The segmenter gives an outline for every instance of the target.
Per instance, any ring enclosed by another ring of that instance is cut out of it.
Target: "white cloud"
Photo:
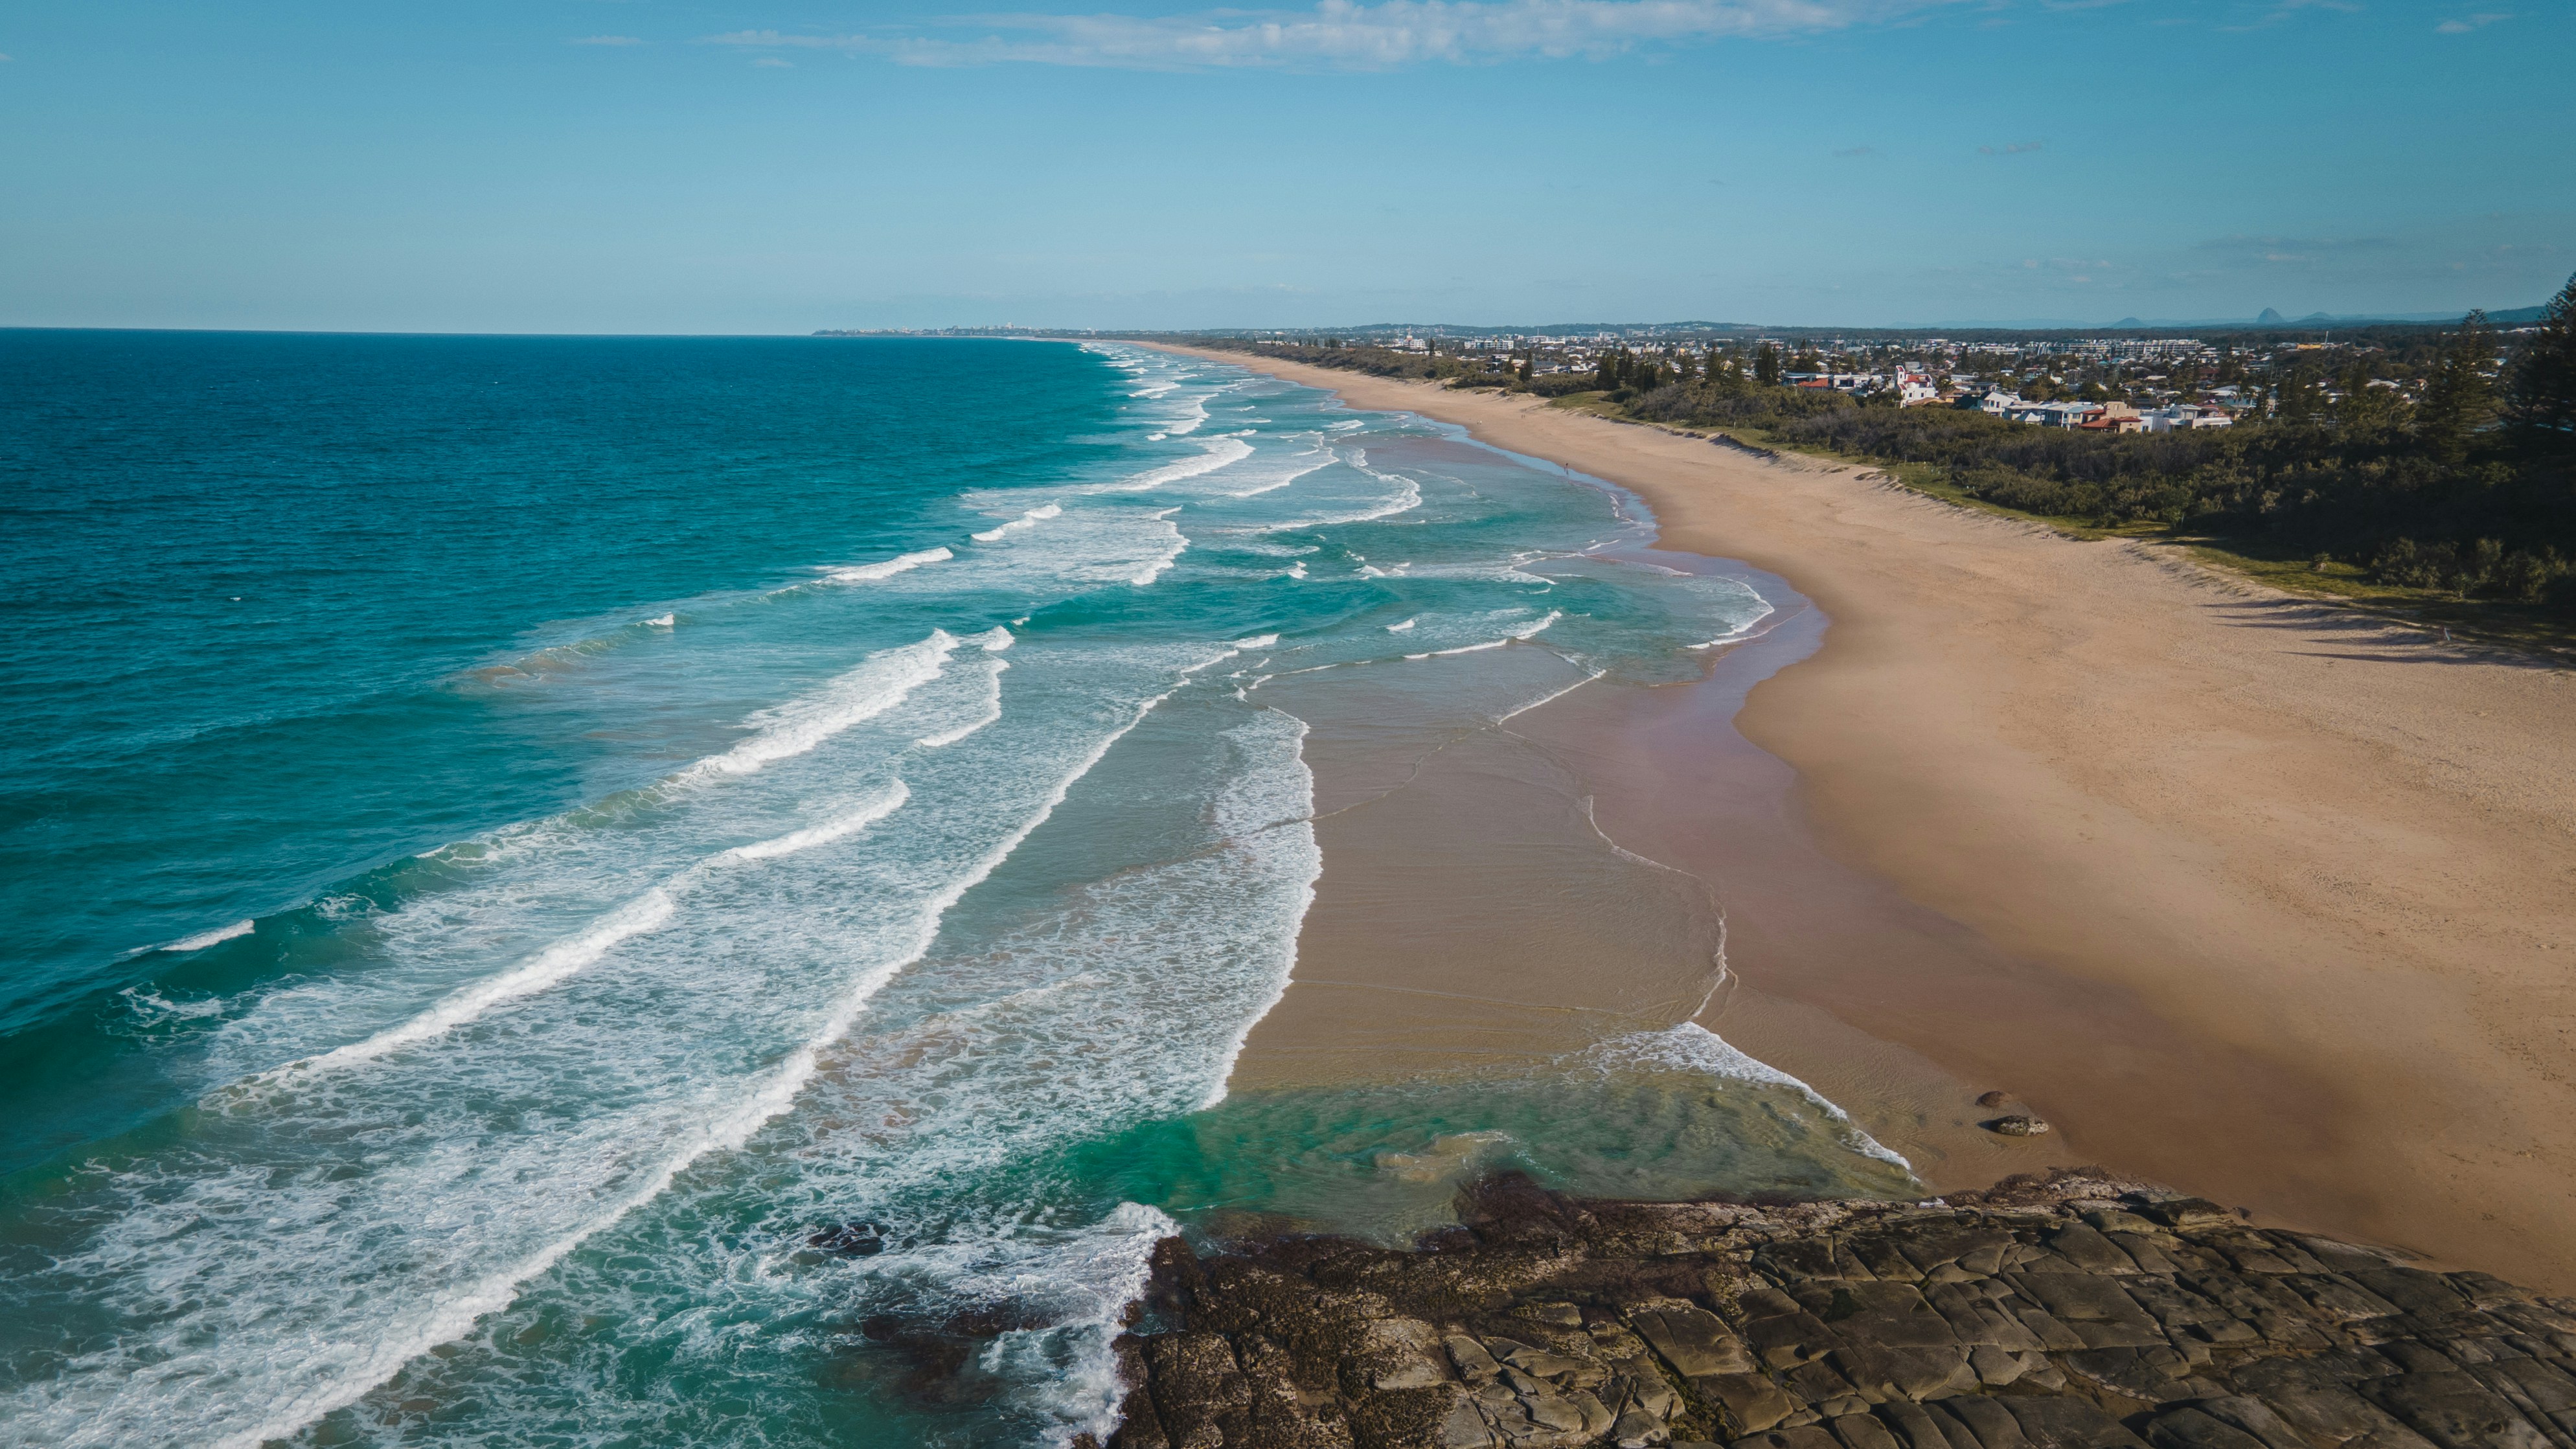
[[[597,35],[572,39],[571,44],[587,46],[625,47],[645,44],[640,38],[621,35]]]
[[[982,17],[970,23],[993,32],[967,40],[881,32],[803,36],[762,29],[705,37],[707,43],[754,48],[808,48],[879,54],[909,65],[952,66],[1013,62],[1140,69],[1247,67],[1381,69],[1422,62],[1475,63],[1524,58],[1599,58],[1642,47],[1834,30],[1962,0],[1379,0],[1325,0],[1310,12],[1223,11],[1172,17],[1018,14]]]
[[[2464,17],[2445,20],[2435,27],[2438,34],[2465,34],[2504,20],[2515,18],[2509,13],[2479,13]]]

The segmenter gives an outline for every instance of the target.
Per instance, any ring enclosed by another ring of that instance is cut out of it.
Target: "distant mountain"
[[[2256,317],[2254,326],[2276,326],[2285,325],[2287,321],[2277,310],[2267,307]]]

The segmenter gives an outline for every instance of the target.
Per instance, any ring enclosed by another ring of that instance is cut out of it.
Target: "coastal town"
[[[1682,326],[1553,333],[1461,333],[1409,328],[1353,337],[1314,338],[1285,333],[1250,339],[1258,345],[1370,347],[1427,358],[1447,356],[1471,368],[1518,375],[1544,392],[1562,392],[1587,379],[1602,379],[1607,358],[1651,365],[1663,379],[1685,381],[1731,363],[1754,375],[1766,351],[1776,362],[1776,381],[1787,386],[1904,406],[1972,409],[2016,423],[2101,433],[2153,433],[2222,428],[2279,408],[2292,387],[2312,390],[2306,401],[2333,406],[2358,389],[2385,393],[2390,402],[2412,402],[2425,387],[2425,369],[2403,344],[2371,331],[2315,340],[2285,335],[2170,337],[2052,333],[1977,337],[1800,334]]]

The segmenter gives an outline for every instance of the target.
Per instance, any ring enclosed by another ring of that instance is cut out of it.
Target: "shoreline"
[[[1747,1051],[1816,1086],[1877,1132],[1946,1134],[1941,1091],[2002,1088],[2060,1127],[2052,1158],[2078,1153],[2293,1224],[2488,1268],[2552,1287],[2576,1285],[2576,709],[2576,674],[2215,576],[2163,550],[2068,538],[1873,482],[1865,471],[1798,457],[1767,462],[1702,439],[1501,398],[1233,354],[1170,349],[1332,391],[1357,408],[1411,412],[1469,428],[1478,440],[1629,487],[1655,511],[1662,548],[1743,561],[1787,580],[1831,621],[1815,653],[1748,686],[1740,713],[1707,708],[1707,686],[1624,692],[1599,813],[1608,836],[1724,886],[1733,986],[1698,1018]],[[1777,844],[1812,838],[1817,863],[1767,857],[1717,827],[1765,819]],[[1732,786],[1760,756],[1785,771],[1771,804]],[[1991,1163],[1962,1161],[1926,1181],[1992,1180]],[[1818,861],[1849,878],[1815,901]]]

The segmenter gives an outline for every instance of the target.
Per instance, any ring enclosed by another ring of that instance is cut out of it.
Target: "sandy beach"
[[[1812,460],[1766,462],[1704,440],[1517,400],[1208,352],[1340,394],[1355,407],[1409,410],[1634,490],[1656,510],[1665,547],[1749,562],[1813,601],[1693,687],[1578,692],[1513,724],[1576,774],[1602,838],[1712,884],[1723,904],[1729,979],[1699,1018],[1739,1047],[1817,1085],[1946,1189],[2050,1162],[2099,1161],[2294,1225],[2389,1244],[2563,1291],[2576,1288],[2576,682],[2569,670],[2298,599],[2212,572],[2161,546],[2083,540],[1923,498],[1858,469]],[[1401,967],[1334,940],[1335,839],[1326,831],[1326,872],[1296,988],[1255,1034],[1237,1076],[1253,1084],[1331,1069],[1333,1034],[1374,1010],[1330,1005]],[[1526,951],[1510,958],[1540,1012],[1651,1011],[1681,987],[1607,971],[1618,1001],[1585,1001],[1587,980]],[[1977,1132],[1975,1092],[2005,1089],[2060,1130],[2031,1144]]]

